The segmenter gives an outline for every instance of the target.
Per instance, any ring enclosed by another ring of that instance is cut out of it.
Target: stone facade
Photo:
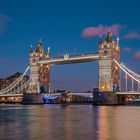
[[[115,64],[113,60],[116,59],[119,63],[120,61],[120,53],[119,40],[117,37],[117,41],[113,41],[112,38],[112,34],[111,30],[108,30],[107,35],[105,40],[103,42],[101,37],[100,35],[99,44],[99,91],[112,91],[119,90],[120,84],[120,71],[119,67]]]
[[[39,61],[47,58],[49,59],[50,57],[50,50],[48,47],[48,51],[49,52],[45,53],[41,40],[40,42],[39,40],[38,45],[35,51],[33,51],[31,47],[30,52],[30,87],[29,92],[34,93],[41,93],[39,92],[45,93],[49,93],[50,85],[50,66],[45,64],[39,64]]]

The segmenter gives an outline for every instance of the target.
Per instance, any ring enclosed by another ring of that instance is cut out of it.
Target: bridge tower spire
[[[120,49],[118,39],[117,41],[113,41],[112,38],[112,33],[110,27],[107,32],[106,38],[103,42],[99,43],[99,90],[102,91],[115,91],[119,90],[120,82],[120,71],[119,67],[115,64],[113,60],[116,59],[119,63],[120,61]]]
[[[45,53],[42,43],[42,42],[43,41],[39,40],[37,47],[35,51],[30,51],[30,87],[31,93],[49,93],[50,87],[50,65],[46,64],[39,64],[39,61],[49,57],[51,56],[47,54],[49,53]]]

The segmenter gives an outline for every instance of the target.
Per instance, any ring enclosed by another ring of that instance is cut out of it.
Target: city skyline
[[[138,3],[128,2],[126,3],[119,0],[114,4],[109,0],[101,6],[99,1],[92,2],[91,0],[79,2],[71,1],[64,2],[60,1],[54,1],[50,2],[46,1],[25,1],[20,3],[16,0],[12,1],[0,1],[0,33],[1,39],[0,44],[1,48],[0,55],[0,60],[1,66],[0,73],[0,77],[5,77],[17,71],[23,72],[27,65],[29,65],[29,51],[31,43],[35,49],[40,38],[42,39],[43,45],[46,51],[49,46],[51,49],[52,56],[58,56],[66,54],[64,53],[75,54],[90,53],[94,53],[98,51],[98,40],[100,33],[104,37],[105,32],[106,28],[110,27],[114,35],[114,39],[120,38],[121,54],[121,61],[131,69],[135,72],[140,73],[140,53],[140,26],[139,28],[140,22],[137,18],[139,13],[138,8]],[[98,80],[98,66],[97,62],[95,63],[74,64],[70,65],[60,66],[53,67],[51,72],[52,85],[54,89],[70,89],[77,90],[81,89],[85,90],[92,89],[94,85],[97,88]],[[127,7],[124,11],[124,6]]]

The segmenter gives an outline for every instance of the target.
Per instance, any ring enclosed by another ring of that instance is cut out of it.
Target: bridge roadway
[[[76,95],[81,96],[88,97],[92,98],[93,97],[93,93],[70,93],[70,95]],[[140,95],[140,92],[118,92],[115,94],[122,95]],[[18,97],[16,96],[20,97],[18,96],[23,96],[23,94],[1,94],[0,97]],[[46,96],[59,96],[62,94],[60,93],[53,93],[49,94],[43,94]]]
[[[70,95],[76,95],[85,97],[89,97],[92,98],[93,97],[93,93],[70,93]],[[18,96],[23,96],[23,94],[1,94],[0,97],[18,97],[16,96],[20,97]],[[60,93],[53,93],[49,94],[44,94],[47,98],[47,96],[50,97],[59,96],[62,94]],[[30,94],[30,93],[29,92],[29,94]]]
[[[43,59],[38,62],[41,64],[49,64],[53,66],[54,65],[68,64],[75,63],[90,62],[95,61],[99,59],[99,57],[98,53],[94,53],[90,54],[86,54],[76,55],[71,55],[65,54],[64,56],[58,57],[50,58],[43,60]]]
[[[140,92],[134,92],[136,91],[132,92],[117,92],[118,95],[140,95]]]
[[[22,98],[23,94],[0,94],[0,97],[20,97],[21,96]]]

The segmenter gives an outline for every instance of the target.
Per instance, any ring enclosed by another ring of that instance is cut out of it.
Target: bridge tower
[[[39,64],[38,62],[41,60],[48,58],[50,58],[50,48],[48,48],[48,51],[49,52],[45,53],[41,40],[38,43],[38,45],[35,51],[34,52],[31,46],[30,53],[30,92],[33,93],[49,93],[50,91],[50,65],[46,64]]]
[[[117,41],[113,41],[112,38],[112,33],[110,29],[108,29],[106,37],[105,41],[104,39],[103,41],[101,35],[99,39],[99,45],[98,43],[99,49],[99,91],[118,91],[120,86],[120,70],[118,66],[117,66],[113,60],[116,59],[119,63],[120,61],[120,51],[119,42],[119,38],[117,38]]]

